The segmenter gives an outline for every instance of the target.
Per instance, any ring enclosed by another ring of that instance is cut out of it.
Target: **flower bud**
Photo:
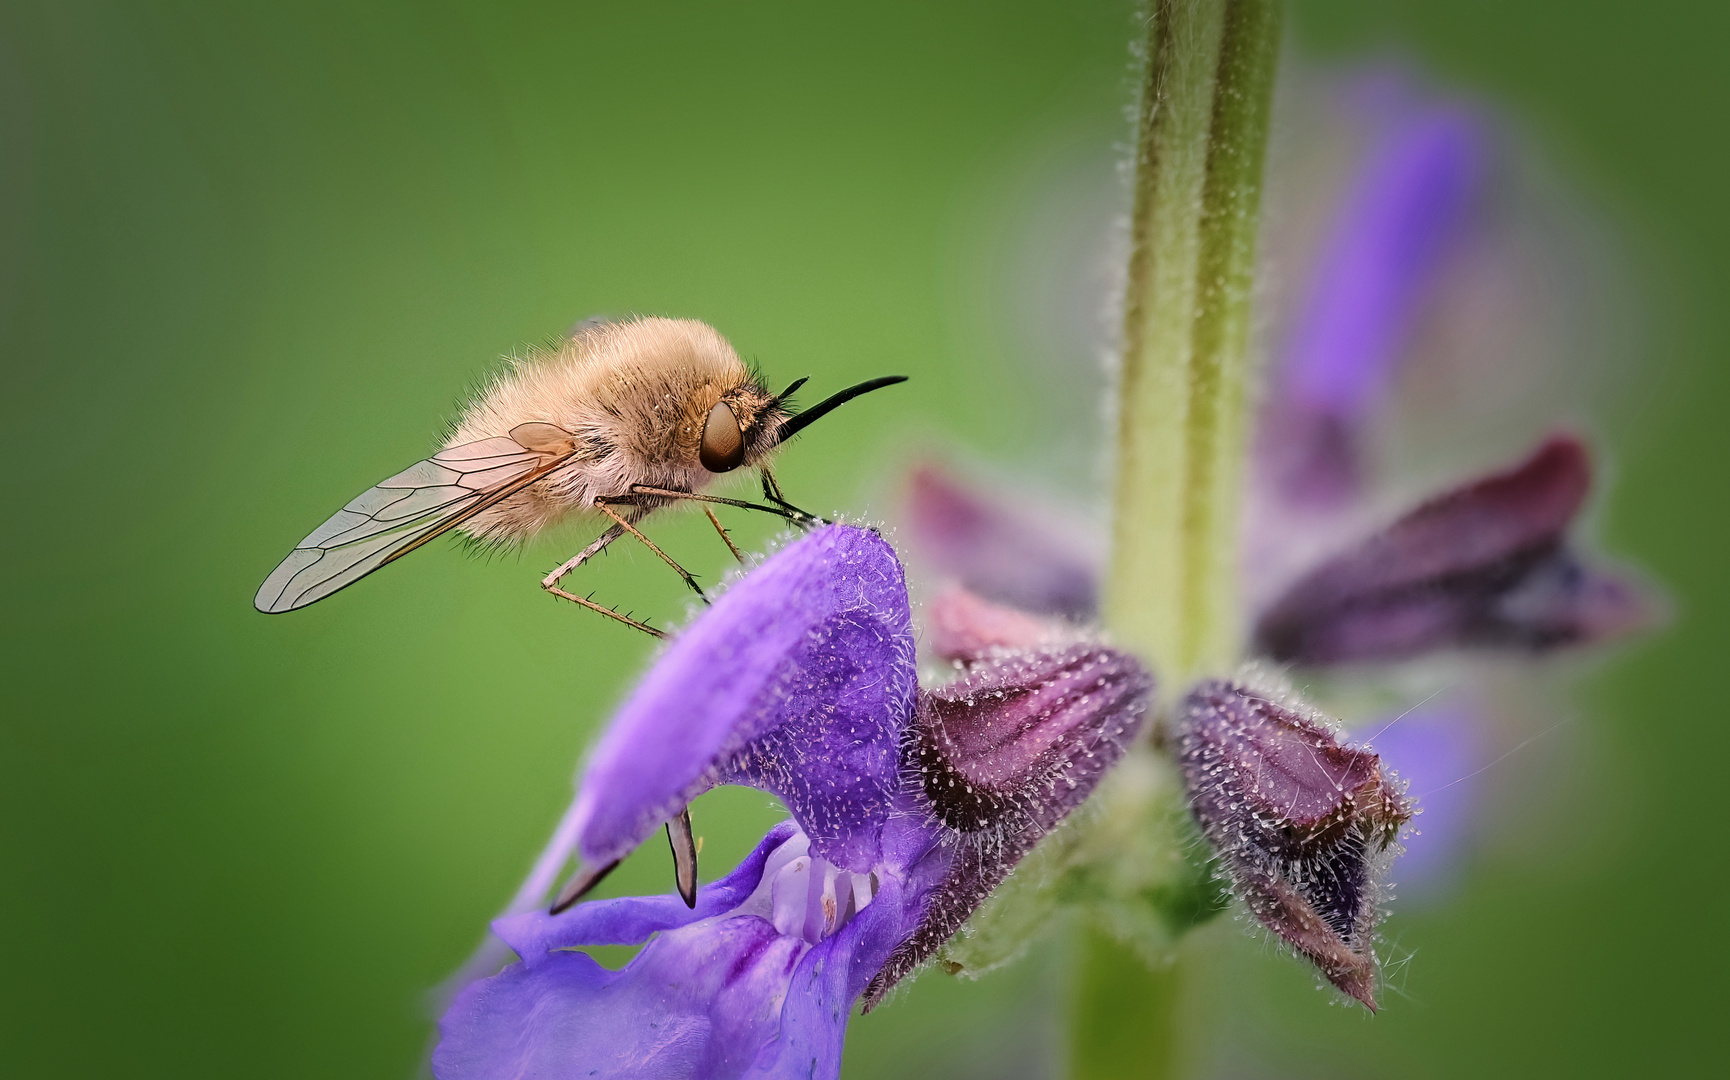
[[[1477,479],[1427,501],[1380,532],[1311,570],[1260,616],[1254,633],[1257,651],[1277,660],[1319,665],[1371,660],[1400,660],[1445,647],[1510,648],[1537,651],[1603,640],[1649,623],[1654,611],[1643,590],[1618,573],[1587,565],[1569,548],[1565,534],[1588,493],[1592,475],[1586,446],[1574,437],[1553,436],[1516,468]]]
[[[1082,801],[1140,728],[1154,680],[1132,656],[1095,644],[1081,644],[1010,654],[973,666],[960,681],[919,694],[915,751],[925,795],[945,825],[963,832],[1000,827],[1013,816],[1048,828]]]
[[[907,510],[910,537],[917,552],[933,568],[981,596],[1028,612],[1085,621],[1095,615],[1100,558],[1077,533],[1052,512],[1029,512],[969,489],[935,465],[922,465],[912,471]]]
[[[1249,909],[1262,924],[1315,964],[1336,987],[1373,1009],[1376,972],[1373,937],[1378,914],[1376,872],[1397,849],[1397,835],[1414,811],[1375,753],[1342,745],[1327,725],[1243,685],[1211,680],[1200,684],[1185,701],[1178,748],[1192,810]]]
[[[927,614],[928,648],[939,659],[973,663],[999,652],[1010,650],[1029,650],[1078,636],[1061,623],[989,602],[960,586],[950,585],[943,588],[929,606]]]
[[[1132,656],[1091,642],[1002,654],[974,663],[960,681],[920,693],[909,762],[916,767],[925,805],[947,830],[953,857],[915,932],[896,950],[865,992],[867,1008],[947,941],[1031,849],[1087,798],[1137,735],[1145,719],[1154,684],[1153,676]]]

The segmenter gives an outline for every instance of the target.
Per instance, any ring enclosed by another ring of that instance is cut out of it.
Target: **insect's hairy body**
[[[765,463],[774,450],[828,412],[863,393],[906,380],[900,376],[881,377],[848,388],[793,416],[785,402],[805,379],[772,396],[717,330],[695,319],[637,318],[581,325],[566,341],[518,359],[492,380],[457,421],[442,450],[361,492],[305,537],[263,581],[253,603],[259,610],[275,614],[310,605],[454,529],[483,545],[515,545],[568,515],[590,510],[612,522],[597,539],[542,580],[544,590],[655,635],[646,624],[558,588],[559,581],[622,535],[631,534],[703,596],[696,579],[635,527],[649,512],[671,503],[696,500],[775,514],[799,525],[818,520],[784,500]],[[755,466],[768,505],[697,493],[716,476]],[[736,557],[739,553],[711,511],[710,521]]]
[[[551,458],[569,455],[552,473],[466,520],[459,529],[482,542],[517,543],[575,511],[592,508],[597,500],[630,500],[632,485],[698,492],[715,477],[699,460],[705,421],[718,402],[725,402],[737,421],[744,443],[743,466],[757,465],[776,448],[776,429],[788,414],[754,376],[719,331],[695,319],[641,318],[585,326],[553,349],[536,350],[512,363],[463,411],[445,449],[511,435]]]

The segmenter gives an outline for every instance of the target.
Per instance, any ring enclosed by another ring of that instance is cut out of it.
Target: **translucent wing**
[[[532,451],[510,437],[497,437],[449,448],[362,493],[301,541],[264,581],[255,599],[255,608],[266,613],[279,613],[306,606],[350,584],[544,476],[566,460],[569,452],[556,456]]]

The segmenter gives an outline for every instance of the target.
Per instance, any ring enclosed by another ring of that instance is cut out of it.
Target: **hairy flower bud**
[[[974,666],[960,681],[920,694],[915,751],[925,794],[946,825],[963,832],[999,826],[1015,815],[1048,828],[1083,799],[1141,725],[1153,679],[1132,656],[1095,644],[1080,644],[1009,655]]]
[[[1092,642],[996,655],[973,664],[959,681],[920,693],[910,757],[930,811],[953,833],[954,859],[918,929],[894,952],[865,993],[867,1007],[946,942],[1031,849],[1089,796],[1110,767],[1116,763],[1143,725],[1155,681],[1134,657]]]
[[[1376,870],[1395,850],[1399,829],[1413,816],[1410,804],[1374,752],[1342,745],[1328,726],[1243,685],[1211,680],[1200,684],[1186,699],[1180,727],[1180,758],[1193,812],[1254,917],[1310,961],[1338,988],[1373,1009],[1376,972],[1373,938],[1377,917]]]

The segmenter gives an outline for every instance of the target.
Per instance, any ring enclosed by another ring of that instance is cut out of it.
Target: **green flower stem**
[[[1157,0],[1148,28],[1146,80],[1141,103],[1120,383],[1112,563],[1103,601],[1106,624],[1117,640],[1153,663],[1167,695],[1179,695],[1197,674],[1231,668],[1240,642],[1236,589],[1237,521],[1247,426],[1248,343],[1261,186],[1280,22],[1278,0]],[[1153,969],[1098,927],[1082,930],[1070,1027],[1072,1080],[1134,1080],[1174,1076],[1182,1053],[1176,1019],[1182,992],[1179,965]]]
[[[1179,978],[1175,963],[1156,970],[1147,966],[1138,954],[1103,932],[1089,928],[1080,935],[1080,946],[1076,951],[1075,990],[1069,1022],[1072,1077],[1127,1080],[1175,1075]]]
[[[1240,640],[1235,587],[1236,530],[1249,369],[1247,349],[1259,204],[1271,92],[1277,56],[1280,10],[1275,0],[1161,0],[1149,25],[1147,79],[1141,109],[1121,368],[1112,563],[1105,598],[1105,620],[1118,640],[1153,660],[1165,686],[1175,692],[1197,673],[1231,666]]]

